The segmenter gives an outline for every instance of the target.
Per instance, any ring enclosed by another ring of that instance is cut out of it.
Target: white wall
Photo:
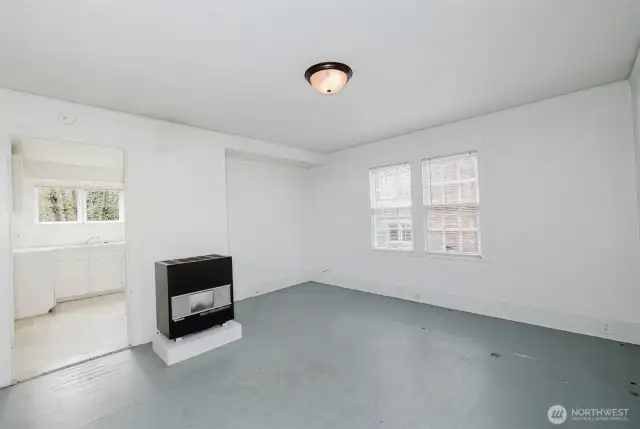
[[[0,148],[5,160],[10,157],[11,136],[22,136],[124,148],[126,152],[125,187],[126,197],[127,276],[130,295],[129,322],[130,341],[135,345],[150,341],[155,333],[154,261],[197,254],[228,253],[225,170],[225,149],[255,153],[312,164],[324,161],[324,156],[305,151],[156,120],[84,106],[7,90],[0,90]],[[0,189],[0,387],[11,382],[11,338],[13,334],[10,239],[10,168],[6,161],[0,165],[0,175],[6,183]],[[73,112],[77,121],[73,124],[62,123],[60,115]]]
[[[313,205],[315,278],[322,282],[417,301],[551,327],[640,343],[640,271],[638,262],[640,255],[632,125],[629,104],[630,88],[626,81],[338,152],[330,156],[328,164],[312,169]],[[420,162],[423,158],[458,153],[478,149],[479,157],[483,260],[440,256],[425,256],[423,217],[421,209]],[[412,254],[371,250],[368,168],[407,161],[411,162],[415,250]]]
[[[636,168],[638,209],[640,213],[640,53],[639,53],[630,76],[629,81],[631,88],[631,105],[633,120],[635,143],[635,152]]]
[[[306,225],[310,195],[309,171],[298,167],[278,165],[273,163],[249,161],[227,157],[227,191],[230,250],[234,264],[234,293],[237,300],[273,291],[309,280],[305,257],[308,230]]]

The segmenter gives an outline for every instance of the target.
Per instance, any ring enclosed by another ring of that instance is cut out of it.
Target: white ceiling
[[[636,0],[384,0],[256,0],[234,1],[192,0],[118,0],[104,1],[68,0],[44,1],[3,0],[0,9],[0,86],[86,104],[114,109],[312,150],[331,151],[627,78],[640,45],[640,1]],[[318,95],[302,77],[307,67],[321,61],[342,61],[354,68],[354,77],[342,93],[332,96]]]

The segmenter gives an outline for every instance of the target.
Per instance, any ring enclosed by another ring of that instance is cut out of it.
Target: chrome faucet
[[[89,245],[90,244],[96,244],[100,242],[100,237],[98,236],[91,236],[90,238],[86,240],[85,244]],[[93,241],[94,240],[96,241]]]

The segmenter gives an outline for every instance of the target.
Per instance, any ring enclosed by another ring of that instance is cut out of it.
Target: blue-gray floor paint
[[[308,283],[237,303],[237,318],[243,325],[244,339],[169,368],[156,357],[149,346],[143,346],[71,368],[0,391],[0,428],[89,428],[93,429],[264,428],[414,428],[427,429],[466,428],[507,429],[561,427],[640,428],[640,389],[634,383],[640,383],[640,347],[563,332],[312,283]],[[561,426],[551,425],[546,414],[550,406],[561,404],[571,413],[571,408],[605,408],[628,409],[628,422],[589,422],[568,420]]]

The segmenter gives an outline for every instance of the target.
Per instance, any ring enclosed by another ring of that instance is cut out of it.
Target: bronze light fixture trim
[[[323,62],[314,65],[308,68],[305,73],[305,78],[318,93],[329,95],[336,94],[342,90],[353,75],[353,71],[348,65],[337,62]]]

